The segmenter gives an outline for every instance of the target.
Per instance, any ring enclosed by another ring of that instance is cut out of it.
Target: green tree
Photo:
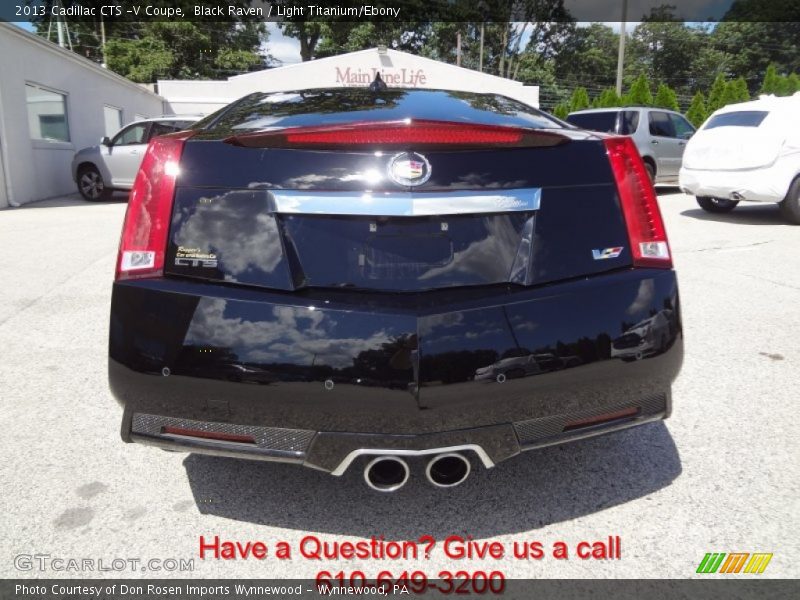
[[[759,92],[763,94],[778,94],[781,90],[783,82],[782,83],[782,78],[777,71],[776,65],[773,63],[767,67]]]
[[[626,71],[629,77],[636,74],[645,73],[651,81],[665,81],[682,93],[688,92],[693,79],[692,64],[707,39],[707,30],[697,26],[688,26],[675,12],[675,7],[665,3],[651,11],[633,31],[630,37],[629,58]]]
[[[686,114],[687,119],[696,127],[700,127],[706,119],[708,115],[705,103],[705,98],[702,92],[697,92],[694,96]]]
[[[316,47],[319,42],[322,35],[322,27],[319,22],[293,21],[284,21],[277,24],[284,36],[294,38],[298,40],[300,44],[300,57],[303,62],[312,60],[315,56]]]
[[[709,41],[712,46],[728,54],[730,58],[726,67],[729,77],[744,77],[752,91],[756,91],[769,65],[774,63],[779,74],[800,71],[800,46],[797,42],[800,37],[800,22],[793,22],[790,18],[783,17],[779,19],[762,22],[720,22],[711,34]],[[760,1],[761,6],[767,6],[774,3]]]
[[[624,102],[626,105],[641,106],[649,106],[653,104],[653,97],[650,89],[650,85],[647,76],[643,73],[641,73],[632,84],[628,92],[624,97]]]
[[[653,105],[659,107],[676,111],[679,111],[679,106],[676,93],[669,86],[664,83],[660,83],[658,87],[657,92],[653,101]]]
[[[712,113],[724,105],[722,101],[727,85],[725,74],[719,73],[715,79],[709,91],[708,99],[706,104],[708,113]]]
[[[791,73],[786,79],[786,95],[792,95],[800,91],[800,76],[796,73]]]
[[[554,108],[552,112],[553,115],[563,120],[565,119],[570,112],[570,106],[565,103],[558,103]]]
[[[106,57],[108,68],[134,81],[144,83],[153,82],[160,78],[166,78],[171,71],[175,62],[175,56],[162,40],[148,37],[138,40],[110,39],[106,47]]]
[[[741,77],[727,83],[721,97],[720,103],[720,107],[726,106],[730,104],[735,104],[750,100],[750,96],[745,79]]]
[[[121,18],[106,20],[103,25],[107,42],[104,50],[101,42],[100,21],[76,20],[69,22],[70,36],[75,52],[97,62],[105,62],[109,69],[138,82],[148,83],[160,78],[220,78],[264,67],[270,59],[261,48],[269,37],[264,23],[231,19],[222,22],[201,20],[147,21],[135,21],[133,15],[125,15]],[[32,22],[38,34],[47,37],[50,23],[48,8],[46,17],[33,18]],[[172,0],[169,5],[182,8],[185,14],[191,15],[196,2],[189,0]],[[94,8],[99,15],[99,6],[109,3],[103,0],[81,0],[80,5]],[[249,0],[231,0],[230,5],[249,6]],[[152,5],[167,5],[166,0],[153,0]],[[55,0],[43,0],[46,9],[54,4]]]
[[[582,87],[579,87],[574,90],[569,102],[569,108],[570,112],[586,109],[590,107],[589,97],[586,89]]]
[[[619,107],[622,103],[622,99],[616,92],[616,88],[610,87],[603,90],[595,99],[593,103],[593,107],[598,108]]]
[[[570,86],[585,82],[591,82],[596,85],[613,86],[616,78],[617,50],[620,36],[609,27],[599,23],[594,23],[586,27],[575,28],[572,34],[565,37],[561,51],[554,57],[555,73],[559,80]]]
[[[737,102],[743,102],[750,101],[751,98],[747,83],[743,77],[739,77],[730,84],[733,86],[733,95]]]

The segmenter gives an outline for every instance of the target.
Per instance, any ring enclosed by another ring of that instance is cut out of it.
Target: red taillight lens
[[[412,145],[417,149],[481,147],[534,147],[551,146],[567,142],[568,138],[554,131],[549,131],[472,123],[406,119],[401,121],[379,122],[365,122],[293,128],[237,134],[226,139],[227,143],[244,147],[273,148],[309,147],[325,149],[338,149],[344,147],[372,147],[377,148]]]
[[[632,407],[614,412],[606,413],[585,419],[577,420],[568,422],[563,426],[563,431],[568,431],[600,424],[628,417],[633,417],[639,415],[639,408]]]
[[[161,430],[161,434],[166,434],[215,440],[220,441],[255,444],[255,438],[251,436],[212,431],[193,429],[182,428],[170,426],[164,426]]]
[[[673,267],[665,229],[658,204],[654,188],[648,176],[642,159],[632,139],[628,137],[609,137],[604,140],[611,166],[616,182],[630,241],[634,266],[668,268]]]
[[[119,249],[116,272],[116,280],[156,276],[162,274],[176,181],[178,176],[180,159],[185,141],[194,132],[188,131],[155,138],[150,142],[132,188],[123,226]]]

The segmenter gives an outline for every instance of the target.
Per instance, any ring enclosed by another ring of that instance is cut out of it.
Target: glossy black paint
[[[500,97],[446,92],[394,92],[381,96],[329,91],[252,96],[203,121],[183,150],[163,277],[116,282],[112,295],[109,376],[112,392],[125,409],[122,437],[131,441],[130,417],[134,412],[227,423],[318,431],[305,463],[330,471],[350,452],[361,447],[424,448],[477,442],[497,462],[521,451],[513,424],[553,416],[600,412],[658,395],[666,398],[682,363],[683,347],[677,280],[672,269],[633,269],[628,236],[603,143],[592,135],[564,128],[541,113]],[[410,191],[387,178],[387,167],[397,148],[383,152],[238,147],[221,141],[228,136],[268,126],[289,126],[389,118],[434,118],[500,125],[552,127],[570,140],[552,147],[425,152],[433,174],[414,193],[534,188],[542,190],[539,210],[433,217],[337,216],[276,213],[270,203],[270,192],[283,189],[315,191]],[[592,250],[622,246],[617,258],[595,261]],[[612,426],[620,427],[667,415],[668,405],[663,409]],[[214,450],[213,443],[194,440],[190,449],[235,453],[235,449]]]
[[[628,270],[537,289],[478,291],[397,295],[337,292],[279,294],[228,286],[163,279],[116,283],[113,292],[110,379],[114,395],[131,411],[208,420],[213,403],[224,399],[225,409],[214,418],[226,422],[329,431],[398,434],[417,434],[493,425],[611,405],[668,389],[680,367],[683,353],[676,280],[672,270]],[[611,357],[611,342],[635,322],[670,307],[669,340],[653,354],[631,363]],[[533,355],[564,357],[559,368],[552,368],[552,357],[543,361],[545,367],[505,381],[475,379],[477,371],[506,358]],[[245,365],[259,374],[231,376],[231,364]]]
[[[349,88],[308,89],[295,91],[250,94],[196,124],[199,139],[220,139],[261,130],[308,126],[331,125],[358,122],[398,122],[410,118],[422,120],[446,121],[545,130],[562,130],[562,124],[550,115],[507,97],[494,94],[446,90],[393,88],[378,92],[353,87]]]
[[[271,214],[267,190],[224,190],[182,187],[177,190],[167,257],[167,274],[286,290],[308,287],[339,287],[391,291],[417,291],[451,287],[514,283],[532,285],[614,270],[632,264],[627,235],[613,184],[543,187],[540,210],[529,212],[429,217],[369,217]],[[592,250],[622,245],[624,251],[615,259],[594,261]],[[213,264],[202,259],[213,255]]]
[[[219,141],[197,139],[193,137],[186,142],[181,161],[180,187],[231,189],[293,189],[339,191],[394,191],[411,189],[393,182],[385,176],[390,158],[403,149],[389,149],[383,152],[351,151],[347,152],[306,149],[269,149],[236,147]],[[611,172],[601,141],[587,133],[566,131],[574,139],[566,144],[545,148],[435,151],[423,153],[430,163],[432,173],[428,182],[412,189],[419,191],[510,189],[529,187],[606,186],[611,182]]]

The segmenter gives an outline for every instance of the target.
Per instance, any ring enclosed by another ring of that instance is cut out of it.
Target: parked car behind
[[[171,116],[153,118],[135,121],[124,127],[111,138],[103,137],[98,145],[79,150],[72,159],[72,175],[83,198],[90,201],[96,201],[108,199],[114,190],[127,190],[131,189],[149,141],[157,136],[176,132],[187,128],[200,119],[200,116]]]
[[[790,97],[763,96],[758,100],[725,106],[712,114],[687,146],[683,168],[680,172],[680,185],[684,192],[695,195],[699,205],[708,212],[721,213],[733,210],[740,201],[765,202],[778,203],[785,218],[794,224],[800,224],[800,92]]]
[[[619,337],[613,340],[611,347],[611,357],[621,358],[623,360],[640,360],[664,350],[673,334],[671,327],[674,321],[671,309],[664,309],[630,327]]]
[[[577,130],[533,108],[501,95],[441,90],[338,88],[251,94],[180,133],[152,140],[132,190],[124,224],[110,309],[109,384],[123,409],[122,439],[176,450],[296,463],[339,476],[356,467],[372,489],[389,492],[402,487],[415,467],[435,486],[451,487],[465,480],[473,465],[489,467],[526,451],[667,418],[671,407],[670,390],[683,359],[677,281],[655,193],[632,139]],[[605,351],[623,322],[638,322],[669,306],[667,337],[638,361],[622,362]],[[497,362],[499,358],[548,348],[582,348],[581,357],[544,352]]]
[[[633,139],[644,161],[650,179],[655,183],[677,183],[680,168],[687,140],[694,134],[696,128],[680,113],[664,109],[648,107],[614,108],[591,109],[573,112],[566,117],[568,122],[583,129],[629,136]]]

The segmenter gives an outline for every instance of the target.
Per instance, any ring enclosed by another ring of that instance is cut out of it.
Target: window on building
[[[104,108],[104,131],[106,136],[111,137],[122,128],[122,110],[115,107],[106,105]]]
[[[26,95],[30,135],[32,139],[69,142],[70,137],[66,103],[66,94],[44,88],[35,84],[26,84]]]

